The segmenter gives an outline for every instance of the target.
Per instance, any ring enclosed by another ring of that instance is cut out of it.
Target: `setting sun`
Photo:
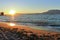
[[[10,10],[9,13],[10,15],[14,15],[15,14],[15,10]]]

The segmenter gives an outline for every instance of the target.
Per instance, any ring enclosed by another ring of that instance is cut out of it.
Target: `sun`
[[[10,10],[9,13],[10,15],[14,15],[15,14],[15,10]]]

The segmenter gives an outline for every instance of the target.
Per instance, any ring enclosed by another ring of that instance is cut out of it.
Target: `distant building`
[[[0,12],[0,16],[4,16],[4,12]]]

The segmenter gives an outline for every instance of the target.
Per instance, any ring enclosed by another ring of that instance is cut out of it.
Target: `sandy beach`
[[[33,29],[27,26],[20,25],[16,25],[16,24],[13,26],[10,25],[10,23],[2,22],[0,22],[0,29],[1,35],[0,36],[3,35],[1,39],[2,40],[6,39],[7,40],[13,40],[11,39],[16,40],[22,40],[20,39],[25,40],[41,40],[39,39],[46,40],[44,39],[51,40],[49,39],[54,40],[58,40],[60,37],[60,33],[56,32],[51,32],[43,30],[39,30]],[[10,35],[10,36],[9,37],[9,35]],[[12,35],[12,36],[11,37],[11,35]],[[16,37],[15,38],[15,36],[16,36]],[[23,37],[24,37],[24,38],[23,39]]]
[[[1,22],[0,23],[0,27],[11,28],[9,29],[18,28],[18,32],[20,29],[23,29],[27,31],[33,31],[35,33],[39,33],[37,34],[42,33],[53,33],[51,34],[59,33],[57,32],[49,31],[51,32],[44,30],[38,30],[28,27],[29,26],[19,25],[12,26],[8,25],[11,23]]]

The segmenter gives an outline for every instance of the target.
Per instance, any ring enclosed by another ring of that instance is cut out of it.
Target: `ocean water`
[[[13,20],[14,22],[15,20],[18,25],[23,25],[28,26],[34,29],[42,30],[46,30],[53,31],[60,32],[60,17],[59,19],[60,15],[58,14],[42,14],[36,15],[38,14],[35,14],[31,15],[21,15],[12,17],[10,16],[0,16],[0,22],[8,22]],[[49,26],[51,25],[56,25],[54,26]],[[43,23],[42,22],[45,22],[47,23]],[[42,24],[41,26],[41,22],[42,23]],[[13,18],[15,19],[12,19]]]

